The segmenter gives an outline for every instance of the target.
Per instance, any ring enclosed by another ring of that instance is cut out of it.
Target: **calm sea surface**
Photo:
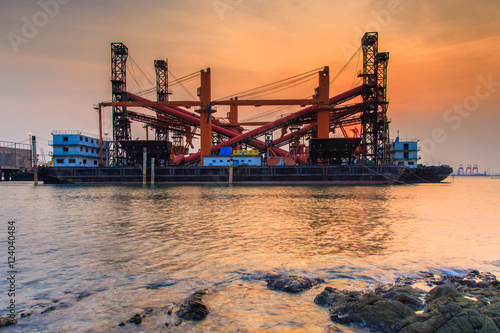
[[[474,268],[500,276],[500,180],[486,177],[462,177],[439,184],[340,187],[318,186],[263,187],[191,186],[34,186],[30,183],[0,182],[0,315],[7,315],[7,235],[8,221],[16,221],[16,302],[18,311],[33,312],[33,316],[19,319],[19,325],[3,328],[2,332],[263,332],[326,332],[330,322],[327,310],[314,304],[314,297],[327,286],[359,290],[394,281],[398,276],[414,276],[423,271],[458,273]],[[211,313],[200,323],[183,322],[179,327],[164,328],[164,323],[172,320],[166,311],[199,289],[209,289],[204,301]],[[325,279],[326,283],[298,295],[266,290],[266,282],[257,278],[269,272],[302,275]],[[154,311],[138,326],[115,327],[137,313],[143,313],[150,308]],[[40,314],[51,306],[56,307],[52,311]],[[351,327],[352,332],[364,331]]]

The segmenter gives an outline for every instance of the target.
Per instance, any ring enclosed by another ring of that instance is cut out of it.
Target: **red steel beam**
[[[190,123],[200,126],[200,118],[196,115],[187,111],[181,109],[177,107],[154,107],[157,109],[175,117],[185,120]],[[239,132],[221,127],[213,124],[212,129],[216,132],[228,137],[233,138],[237,137],[241,135]],[[265,143],[259,140],[250,140],[248,143],[253,146],[260,149],[265,150],[266,148]],[[140,101],[149,101],[141,96],[136,95],[132,93],[127,93],[129,97],[135,100]],[[275,153],[281,156],[286,156],[288,152],[282,149],[274,148]],[[197,158],[201,157],[198,152],[196,157]],[[218,149],[215,146],[211,149]],[[190,158],[189,162],[190,161],[195,158]]]
[[[244,140],[258,136],[267,131],[280,127],[282,125],[292,121],[294,119],[315,111],[316,106],[312,106],[289,115],[274,121],[250,131],[239,135],[228,140],[212,147],[212,150],[215,150],[221,147],[225,146],[229,146]],[[329,104],[338,104],[360,94],[362,90],[362,86],[360,86],[343,93],[333,97],[329,99]],[[195,159],[200,157],[200,153],[197,153],[186,157],[185,161],[188,162]]]

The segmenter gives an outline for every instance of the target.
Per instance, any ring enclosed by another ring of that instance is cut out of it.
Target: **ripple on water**
[[[461,272],[473,268],[500,275],[500,240],[496,198],[500,197],[500,182],[470,179],[441,186],[331,187],[196,187],[62,186],[0,185],[2,201],[1,221],[16,220],[18,234],[17,247],[19,258],[19,310],[34,310],[34,316],[21,319],[16,327],[1,329],[6,332],[53,331],[134,331],[134,327],[116,328],[117,324],[149,308],[156,311],[140,325],[144,331],[159,331],[168,318],[167,311],[195,291],[207,288],[213,291],[203,298],[211,312],[207,319],[197,324],[186,324],[168,329],[179,332],[224,331],[258,332],[323,331],[329,326],[328,311],[314,304],[313,299],[326,285],[344,289],[368,289],[379,283],[393,282],[396,277],[416,274],[421,271],[454,270]],[[325,283],[297,296],[268,290],[265,283],[255,278],[270,272],[302,275],[326,279]],[[50,304],[55,304],[55,310],[40,315]],[[0,289],[5,290],[8,281],[1,280]],[[0,239],[0,247],[7,242]]]

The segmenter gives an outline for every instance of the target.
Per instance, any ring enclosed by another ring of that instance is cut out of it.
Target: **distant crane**
[[[472,168],[470,164],[468,164],[466,168],[466,170],[465,174],[468,175],[472,175]]]
[[[43,148],[40,148],[41,163],[42,162],[44,164],[46,164],[45,154]]]

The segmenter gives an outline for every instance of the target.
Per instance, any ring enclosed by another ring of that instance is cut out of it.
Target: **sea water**
[[[474,268],[500,276],[500,179],[487,177],[455,177],[438,184],[372,186],[114,186],[39,185],[17,182],[0,182],[0,316],[6,316],[11,299],[15,300],[16,312],[33,313],[27,318],[18,318],[18,325],[2,328],[3,332],[326,332],[331,322],[326,309],[314,304],[314,297],[327,286],[355,290],[366,290],[401,276],[417,276],[423,272],[460,274]],[[268,290],[262,276],[268,273],[291,274],[324,279],[325,283],[296,295]],[[193,292],[203,289],[209,292],[202,298],[210,312],[205,320],[174,325],[175,315],[167,314]],[[8,265],[8,225],[15,225],[15,297],[8,296],[10,269]],[[141,325],[128,324],[118,327],[136,313],[148,314]],[[343,331],[364,332],[361,328],[351,327]]]

